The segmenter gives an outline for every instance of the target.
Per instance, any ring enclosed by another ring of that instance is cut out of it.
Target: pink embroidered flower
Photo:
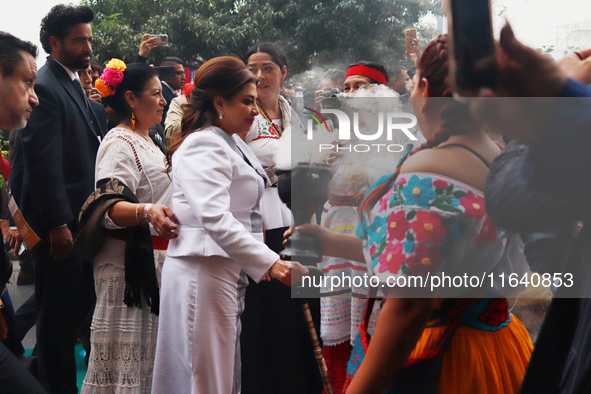
[[[480,232],[476,238],[476,244],[479,246],[485,242],[489,242],[496,241],[498,237],[497,228],[495,224],[490,218],[490,217],[486,215],[483,226]]]
[[[385,211],[388,208],[389,202],[394,193],[394,189],[392,186],[385,195],[380,198],[379,203],[379,212]]]
[[[402,243],[395,242],[397,243],[389,243],[381,254],[379,255],[378,260],[380,265],[379,272],[382,273],[388,271],[392,273],[397,273],[400,269],[401,265],[406,261],[406,256],[402,252]]]
[[[398,240],[404,240],[406,235],[406,231],[410,228],[410,224],[405,218],[405,211],[399,211],[391,214],[387,221],[388,240],[391,241],[395,239]]]
[[[439,250],[438,246],[427,247],[427,246],[420,244],[416,247],[414,255],[407,260],[407,264],[410,270],[412,275],[418,275],[425,276],[429,271],[431,274],[436,273],[440,266],[441,266],[442,260],[439,254]]]
[[[448,187],[448,183],[442,180],[438,179],[437,179],[433,181],[433,185],[436,187],[439,187],[445,189]]]
[[[465,197],[460,198],[460,202],[463,207],[464,205],[465,211],[465,215],[469,217],[473,217],[480,218],[486,214],[484,201],[484,197],[475,196],[472,191],[468,191]]]
[[[370,248],[370,256],[372,256],[373,257],[375,253],[377,248],[376,244],[373,244]]]
[[[397,179],[396,183],[399,185],[406,183],[407,181],[405,177],[401,177]]]
[[[439,244],[442,240],[446,233],[446,228],[441,221],[441,216],[437,213],[428,212],[419,210],[417,211],[416,220],[411,223],[410,225],[416,234],[416,238],[419,243],[429,242],[435,244]]]

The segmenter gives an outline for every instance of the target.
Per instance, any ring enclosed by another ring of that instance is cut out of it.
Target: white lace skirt
[[[94,263],[94,277],[97,300],[91,327],[91,350],[88,370],[80,393],[87,394],[129,394],[150,393],[151,391],[158,326],[158,317],[150,313],[150,309],[147,305],[141,308],[135,307],[128,307],[124,304],[125,278],[124,268],[109,264],[101,265]],[[161,264],[157,271],[160,282]]]

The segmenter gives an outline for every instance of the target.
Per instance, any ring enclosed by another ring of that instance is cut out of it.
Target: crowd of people
[[[102,65],[91,61],[93,11],[87,6],[57,5],[42,19],[40,37],[48,61],[37,71],[38,49],[32,44],[0,31],[0,129],[14,133],[9,188],[25,220],[40,239],[29,251],[36,290],[15,322],[14,311],[0,310],[0,393],[78,393],[74,345],[82,338],[86,352],[87,372],[82,385],[82,393],[351,393],[591,393],[588,240],[586,217],[590,113],[591,50],[572,53],[557,62],[518,42],[508,24],[501,32],[497,56],[499,79],[496,91],[462,91],[453,84],[449,36],[440,35],[423,49],[413,41],[412,68],[360,60],[344,70],[330,69],[323,74],[314,106],[320,109],[338,88],[340,97],[372,96],[395,98],[418,119],[415,142],[404,151],[374,157],[373,170],[340,160],[339,150],[309,160],[334,169],[329,196],[313,222],[292,229],[292,214],[280,197],[277,174],[280,146],[288,137],[308,133],[285,87],[289,61],[276,43],[257,42],[241,58],[220,56],[202,64],[189,82],[181,58],[165,57],[160,65],[174,69],[174,76],[165,77],[146,61],[158,38],[144,35],[133,64],[112,58]],[[488,275],[574,274],[574,286],[551,285],[555,299],[540,301],[538,321],[524,320],[498,287],[446,294],[351,286],[321,289],[322,299],[309,300],[312,320],[324,345],[319,359],[300,301],[291,297],[291,287],[309,272],[305,266],[279,258],[285,243],[295,231],[315,235],[325,258],[318,264],[326,278],[371,276],[384,286],[394,277],[451,275],[478,269]],[[33,355],[21,364],[23,348],[12,343],[35,324],[36,344]],[[18,252],[26,227],[13,210],[8,243]],[[4,298],[12,267],[7,253],[0,253],[0,283]],[[325,133],[339,126],[329,119]],[[477,97],[469,101],[453,99],[459,95]],[[325,363],[328,380],[320,372]]]

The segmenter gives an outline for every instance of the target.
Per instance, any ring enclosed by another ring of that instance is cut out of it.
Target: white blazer
[[[279,256],[264,244],[262,224],[262,216],[259,211],[259,203],[268,179],[256,157],[244,142],[238,138],[232,138],[219,128],[211,126],[205,129],[190,134],[172,156],[172,181],[173,185],[172,208],[180,223],[178,237],[170,241],[166,254],[173,257],[190,256],[220,256],[232,259],[256,282],[260,281]]]

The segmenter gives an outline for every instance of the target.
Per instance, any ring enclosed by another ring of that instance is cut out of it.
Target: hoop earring
[[[136,126],[135,128],[136,120],[135,115],[133,110],[132,109],[132,114],[131,118],[132,128],[135,133],[136,130]]]
[[[220,110],[219,114],[219,118],[220,120],[223,119],[224,115],[224,111],[222,110]]]

